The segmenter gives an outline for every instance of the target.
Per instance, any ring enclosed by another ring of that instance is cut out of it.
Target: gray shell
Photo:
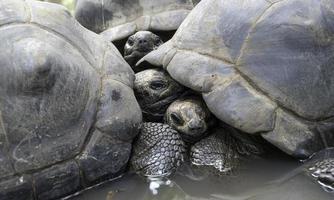
[[[140,30],[163,31],[169,31],[176,30],[194,6],[193,0],[78,0],[76,5],[75,16],[78,21],[85,27],[97,33],[103,32],[102,34],[104,35],[111,41],[123,39],[131,35]]]
[[[194,90],[201,92],[210,110],[221,120],[237,128],[249,133],[260,133],[266,139],[287,153],[299,157],[305,157],[327,146],[334,146],[334,118],[334,1],[330,0],[205,0],[200,2],[184,21],[172,39],[143,59],[155,65],[161,65],[169,72],[172,77],[182,84]]]
[[[74,192],[99,181],[103,179],[118,176],[127,164],[131,150],[132,139],[136,136],[141,119],[141,112],[132,90],[134,75],[131,69],[122,58],[115,47],[103,40],[100,36],[85,29],[73,19],[66,9],[59,5],[29,0],[11,0],[9,1],[0,1],[0,66],[0,199],[54,199]]]

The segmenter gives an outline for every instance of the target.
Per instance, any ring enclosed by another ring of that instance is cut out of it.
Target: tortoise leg
[[[214,169],[220,173],[218,174],[229,174],[238,167],[240,163],[243,159],[248,158],[252,156],[261,154],[264,152],[263,148],[263,144],[253,138],[252,136],[240,134],[239,132],[232,128],[228,129],[217,128],[212,132],[214,133],[201,140],[193,145],[190,150],[190,160],[191,164],[200,168],[209,169]]]
[[[138,137],[133,146],[133,152],[131,160],[131,165],[134,170],[138,173],[144,176],[153,177],[163,177],[168,176],[175,172],[178,167],[180,166],[184,159],[185,150],[185,146],[180,135],[168,125],[159,123],[144,123],[141,132]]]
[[[333,192],[334,190],[334,158],[327,158],[323,160],[317,162],[309,168],[309,172],[310,171],[312,176],[315,177],[319,184],[327,191]]]

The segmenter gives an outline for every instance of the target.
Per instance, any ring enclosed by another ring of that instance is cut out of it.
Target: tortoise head
[[[157,118],[162,119],[166,110],[170,103],[174,101],[181,94],[185,91],[184,87],[172,79],[165,71],[158,69],[149,69],[143,71],[136,74],[136,77],[134,87],[135,94],[139,104],[141,107],[144,114],[151,118],[155,116]]]
[[[172,103],[168,108],[165,115],[165,119],[166,123],[170,125],[173,128],[181,133],[183,139],[188,142],[194,142],[200,139],[205,136],[207,131],[214,119],[212,118],[211,114],[203,101],[196,97],[192,97],[182,100],[178,100]]]
[[[151,32],[147,31],[140,31],[129,37],[125,45],[124,50],[124,56],[125,60],[129,63],[130,66],[134,67],[137,62],[143,57],[150,52],[156,49],[163,43],[159,36],[156,35]]]

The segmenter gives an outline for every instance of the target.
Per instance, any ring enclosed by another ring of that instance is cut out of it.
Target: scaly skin
[[[190,154],[188,157],[191,164],[208,168],[212,167],[220,173],[226,174],[235,169],[243,158],[262,153],[262,145],[253,139],[254,136],[244,135],[235,129],[228,127],[211,129],[214,119],[202,100],[198,97],[193,96],[177,100],[170,105],[166,111],[165,120],[168,125],[157,123],[144,123],[141,132],[134,145],[131,163],[135,171],[145,176],[167,176],[173,173],[179,167],[185,156],[185,149],[187,148]],[[143,81],[148,76],[144,76],[136,81]],[[149,95],[143,95],[146,99]],[[139,88],[141,92],[144,88]],[[154,93],[160,94],[158,91]],[[152,98],[147,99],[152,100]]]
[[[312,176],[316,178],[318,182],[322,185],[325,190],[332,192],[334,191],[334,158],[326,158],[323,160],[318,161],[310,167],[308,169]]]
[[[186,146],[182,139],[181,135],[176,131],[172,129],[169,125],[158,123],[144,123],[139,136],[133,146],[133,152],[131,160],[131,165],[134,170],[141,175],[151,177],[165,177],[174,173],[184,160],[185,156]],[[263,153],[262,144],[258,142],[248,135],[241,135],[238,133],[232,133],[234,129],[225,129],[218,128],[212,134],[196,143],[190,147],[190,151],[189,159],[191,164],[203,168],[211,170],[213,168],[221,174],[227,174],[237,168],[241,160],[256,155]]]
[[[222,174],[228,174],[238,167],[240,162],[244,159],[252,156],[261,154],[264,152],[262,144],[257,141],[253,138],[247,135],[242,135],[238,133],[234,129],[230,128],[216,128],[213,134],[201,140],[192,146],[190,150],[190,160],[191,164],[203,168],[210,168],[212,167]],[[239,138],[238,139],[237,134],[239,134]]]
[[[182,140],[180,135],[175,130],[171,129],[168,125],[159,123],[143,123],[141,130],[141,132],[138,137],[133,146],[133,152],[131,160],[131,165],[134,170],[138,173],[144,176],[155,177],[162,177],[171,175],[180,166],[184,159],[185,151],[185,146]]]
[[[276,182],[280,184],[299,175],[303,174],[308,176],[319,183],[323,189],[327,192],[333,193],[334,191],[334,148],[326,148],[314,154],[308,159],[304,161],[303,160],[304,164],[294,170],[290,172],[281,179]]]
[[[246,135],[231,127],[221,127],[214,130],[212,134],[202,139],[190,147],[189,154],[189,160],[192,165],[201,170],[208,171],[217,175],[227,175],[233,173],[241,165],[243,161],[264,153],[265,149],[264,144],[252,136]],[[165,177],[174,173],[184,160],[186,156],[185,144],[182,140],[181,135],[166,124],[156,123],[144,123],[140,134],[133,146],[133,154],[131,160],[131,166],[136,172],[144,176],[151,177]],[[315,179],[327,192],[334,192],[334,159],[332,153],[333,149],[326,149],[314,155],[306,164],[302,166],[302,170],[307,170],[307,174],[312,175]]]

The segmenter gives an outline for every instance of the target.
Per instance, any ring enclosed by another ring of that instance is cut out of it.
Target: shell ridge
[[[236,61],[236,65],[238,66],[241,58],[242,58],[244,50],[245,50],[247,43],[247,42],[249,39],[251,34],[254,30],[256,27],[258,23],[265,15],[273,6],[286,0],[280,0],[282,1],[272,3],[264,10],[254,22],[252,26],[250,28],[246,37],[243,42],[239,55]]]
[[[31,22],[32,18],[32,9],[30,3],[29,3],[25,0],[24,0],[26,12],[28,16],[27,22]]]
[[[293,110],[285,106],[280,102],[274,98],[270,96],[267,92],[262,89],[250,78],[240,70],[236,67],[241,66],[240,61],[243,56],[245,50],[247,46],[247,42],[249,39],[253,31],[257,26],[258,23],[268,12],[274,6],[278,4],[286,2],[286,0],[278,0],[276,1],[271,3],[271,4],[258,18],[250,29],[247,36],[244,41],[239,55],[235,65],[235,70],[239,73],[241,77],[245,80],[259,93],[260,93],[265,96],[273,102],[277,104],[277,106],[286,112],[298,118],[311,122],[320,122],[331,119],[334,117],[334,115],[326,117],[320,117],[316,119],[309,119],[299,114]],[[269,0],[265,1],[269,2]],[[327,111],[330,112],[330,111],[331,110]]]
[[[87,55],[85,55],[85,53],[74,43],[65,36],[62,34],[58,32],[43,25],[33,22],[32,22],[28,24],[37,27],[43,30],[53,34],[61,38],[67,42],[75,48],[84,59],[94,70],[98,71],[94,66],[93,68],[94,64],[92,62],[87,59]],[[25,23],[20,23],[23,24],[27,24]],[[90,53],[92,53],[91,50]]]
[[[275,114],[278,108],[279,110],[279,108],[292,115],[295,117],[302,119],[309,122],[321,122],[327,120],[334,119],[334,116],[330,116],[325,118],[315,119],[309,119],[302,116],[301,116],[292,110],[286,107],[277,101],[271,98],[266,92],[261,89],[251,80],[239,70],[237,68],[233,67],[240,76],[250,85],[255,92],[259,93],[270,100],[273,103],[277,105],[275,110],[274,112]],[[177,49],[177,51],[174,56],[179,52],[184,51],[186,51],[209,57],[218,60],[220,60],[227,63],[228,64],[234,64],[230,62],[219,57],[219,58],[214,56],[202,53],[183,48],[175,47],[173,47]],[[166,65],[166,70],[168,70],[168,65]],[[269,132],[271,131],[267,131],[265,132]],[[204,92],[207,93],[209,92]],[[285,0],[281,0],[283,1]]]

